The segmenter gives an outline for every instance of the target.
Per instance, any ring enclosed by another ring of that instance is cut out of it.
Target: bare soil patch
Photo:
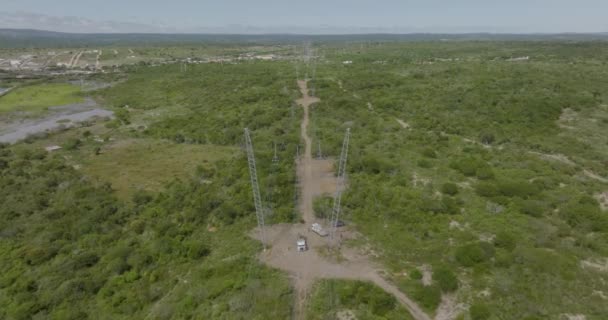
[[[455,294],[444,294],[441,298],[441,302],[438,308],[435,316],[435,320],[453,320],[457,318],[462,313],[468,309],[468,306],[462,303],[458,303]]]
[[[604,258],[603,260],[599,259],[595,260],[585,260],[581,261],[581,267],[588,269],[593,269],[597,271],[604,272],[608,272],[608,258]]]
[[[397,118],[396,117],[396,121],[403,127],[401,128],[408,129],[410,128],[410,125],[402,120]]]
[[[604,212],[608,210],[608,190],[601,193],[600,193],[594,196],[598,201],[600,204],[600,206]]]

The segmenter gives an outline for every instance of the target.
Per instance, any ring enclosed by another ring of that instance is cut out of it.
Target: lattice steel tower
[[[336,232],[340,214],[341,210],[341,199],[342,191],[344,188],[345,178],[346,164],[347,160],[349,143],[350,135],[350,128],[348,128],[345,134],[340,158],[339,162],[337,182],[336,189],[330,221],[330,239],[333,239]]]
[[[260,236],[263,246],[264,250],[266,250],[265,235],[265,223],[264,216],[265,216],[260,193],[259,188],[256,165],[252,142],[248,128],[244,128],[244,132],[246,145],[246,149],[250,174],[253,195],[258,227],[260,230]]]

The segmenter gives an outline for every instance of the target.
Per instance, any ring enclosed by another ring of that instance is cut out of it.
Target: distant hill
[[[305,40],[320,41],[430,41],[450,40],[455,41],[472,40],[483,41],[554,41],[558,40],[571,41],[587,41],[608,40],[608,33],[578,34],[574,33],[560,34],[486,34],[482,33],[462,34],[427,34],[423,33],[401,34],[360,34],[338,35],[315,35],[281,34],[244,35],[234,34],[162,34],[140,33],[85,34],[79,33],[66,33],[26,29],[0,29],[0,48],[56,47],[76,47],[122,45],[143,45],[192,44],[205,42],[210,43],[267,43],[265,44],[300,42]]]

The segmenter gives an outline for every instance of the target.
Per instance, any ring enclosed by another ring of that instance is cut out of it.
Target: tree
[[[444,267],[439,267],[434,270],[433,274],[433,278],[438,284],[442,291],[447,293],[452,292],[458,289],[459,284],[456,276],[451,270]]]
[[[471,319],[474,320],[488,320],[491,315],[490,309],[489,309],[487,305],[478,303],[471,305],[470,311]]]
[[[458,187],[456,184],[452,183],[446,183],[442,185],[441,191],[445,194],[447,194],[452,196],[456,195],[459,191]]]

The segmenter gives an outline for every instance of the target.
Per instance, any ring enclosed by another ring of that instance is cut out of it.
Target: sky
[[[450,33],[473,32],[522,33],[589,32],[608,32],[608,0],[514,0],[504,1],[482,0],[309,0],[305,1],[283,0],[172,0],[168,1],[148,0],[0,0],[0,27],[50,29],[72,29],[76,32],[97,32],[105,30],[112,32],[198,32],[205,31],[228,32],[238,30],[254,32],[295,32],[324,33],[341,30],[345,33],[370,32],[445,32]]]

